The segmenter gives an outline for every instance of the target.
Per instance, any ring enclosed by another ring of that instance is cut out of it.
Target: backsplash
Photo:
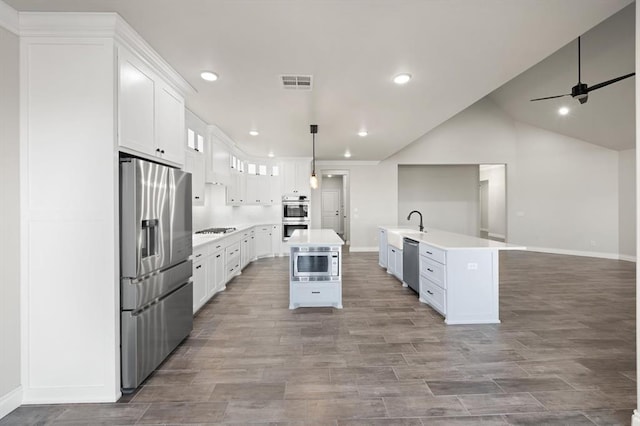
[[[207,228],[221,226],[231,226],[241,224],[259,224],[272,223],[276,224],[281,223],[282,219],[281,205],[267,206],[226,206],[226,197],[225,186],[219,185],[211,185],[207,184],[205,188],[205,206],[193,206],[193,229],[196,231]]]

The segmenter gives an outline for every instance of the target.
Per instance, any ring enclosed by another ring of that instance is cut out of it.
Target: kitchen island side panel
[[[498,265],[498,251],[483,249],[447,250],[447,301],[446,324],[499,323]]]

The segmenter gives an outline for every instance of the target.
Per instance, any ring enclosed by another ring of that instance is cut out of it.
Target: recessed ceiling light
[[[256,130],[253,130],[249,131],[249,134],[252,136],[258,136],[259,134],[260,133]]]
[[[346,151],[344,155],[345,158],[350,158],[351,156],[351,155],[350,151]]]
[[[570,111],[568,107],[561,107],[560,109],[559,107],[558,113],[561,115],[567,115],[569,112]]]
[[[333,175],[329,174],[328,173],[327,178],[332,178],[332,176]]]
[[[369,133],[365,130],[361,130],[363,131],[358,132],[358,135],[361,137],[366,137],[368,134]]]
[[[274,153],[273,152],[269,152],[268,155],[268,157],[272,158],[274,157]]]
[[[394,83],[401,85],[408,83],[411,79],[412,77],[410,74],[406,73],[402,73],[397,75],[393,78]]]
[[[215,81],[218,79],[218,75],[216,73],[209,71],[202,71],[200,75],[202,79],[206,80],[207,81]]]

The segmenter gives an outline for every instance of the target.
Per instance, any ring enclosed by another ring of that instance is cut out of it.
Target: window
[[[187,131],[187,143],[188,147],[196,151],[204,152],[204,136],[189,128]]]

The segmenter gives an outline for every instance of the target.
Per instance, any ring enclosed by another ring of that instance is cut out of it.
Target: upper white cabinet
[[[229,185],[231,181],[230,175],[231,173],[230,160],[230,151],[226,145],[210,131],[208,149],[205,158],[206,158],[205,181],[209,183],[225,185]]]
[[[189,149],[185,150],[185,163],[184,170],[192,174],[192,205],[204,206],[205,202],[205,183],[204,178],[205,160],[202,153]]]
[[[310,185],[309,180],[311,172],[310,164],[310,160],[289,160],[282,163],[282,193],[286,194],[303,195],[310,196]]]
[[[125,49],[121,48],[118,52],[118,143],[121,148],[125,148],[143,156],[151,157],[178,165],[184,164],[184,135],[185,121],[184,98],[172,89],[143,62]]]
[[[163,82],[160,81],[156,86],[155,117],[155,130],[157,147],[160,151],[162,159],[178,164],[184,164],[184,150],[185,110],[184,99]]]

